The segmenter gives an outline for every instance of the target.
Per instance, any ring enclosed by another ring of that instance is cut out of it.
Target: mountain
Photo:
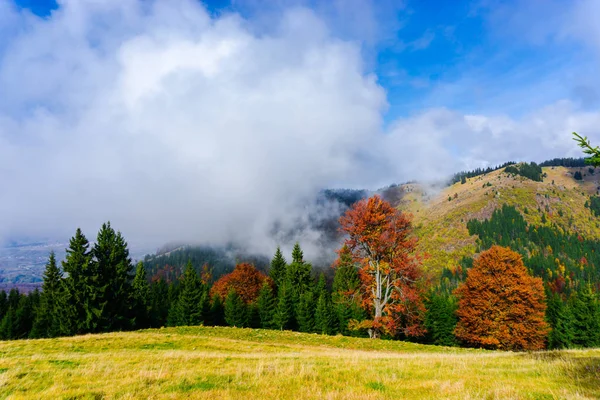
[[[514,206],[523,216],[526,222],[532,226],[545,226],[555,228],[558,232],[578,234],[589,240],[600,240],[600,219],[591,211],[591,196],[595,196],[600,188],[600,170],[587,167],[574,167],[550,166],[541,168],[541,181],[537,181],[512,173],[507,173],[504,167],[494,171],[460,181],[444,188],[433,188],[415,183],[403,184],[394,188],[397,200],[395,204],[399,209],[412,213],[414,217],[415,230],[420,239],[419,249],[428,255],[423,264],[426,272],[431,275],[439,275],[444,268],[451,268],[459,264],[462,257],[470,257],[476,253],[477,236],[470,234],[466,223],[470,220],[481,220],[489,219],[494,211],[505,205]],[[574,179],[580,175],[582,180]]]

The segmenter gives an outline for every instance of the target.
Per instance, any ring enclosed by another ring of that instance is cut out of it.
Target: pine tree
[[[348,326],[351,320],[361,321],[366,317],[365,313],[360,304],[361,299],[359,290],[361,284],[357,269],[352,259],[352,256],[347,246],[343,246],[339,252],[338,259],[334,265],[335,273],[333,283],[332,302],[337,321],[336,322],[340,332],[345,335],[356,335],[358,331],[349,329]]]
[[[142,261],[139,261],[136,267],[136,271],[132,286],[135,315],[135,325],[137,329],[151,327],[151,301],[150,286],[146,278],[146,271]]]
[[[294,246],[292,253],[292,262],[300,264],[304,263],[303,256],[303,252],[300,247],[299,243],[297,241]]]
[[[181,289],[177,304],[177,325],[192,326],[199,325],[203,322],[202,311],[200,307],[203,293],[200,280],[196,271],[193,267],[191,261],[188,261],[181,283]]]
[[[437,345],[448,346],[455,346],[457,343],[454,332],[458,319],[456,315],[457,303],[456,298],[451,295],[431,293],[425,304],[427,309],[424,323],[428,333],[427,333],[430,343]]]
[[[37,310],[36,317],[32,328],[31,337],[37,338],[40,337],[55,337],[61,335],[60,318],[60,309],[61,305],[60,301],[63,294],[62,274],[56,263],[55,253],[51,251],[45,270],[43,277],[42,292],[40,300],[40,305]]]
[[[546,314],[546,318],[551,327],[551,330],[548,339],[548,347],[552,349],[572,348],[574,338],[573,323],[573,319],[570,308],[564,303],[559,294],[555,293],[550,293],[548,297]]]
[[[314,295],[312,291],[307,291],[301,294],[299,298],[298,304],[296,308],[296,317],[298,325],[298,330],[301,332],[315,332],[315,302],[313,297]]]
[[[227,296],[225,301],[224,308],[225,320],[229,326],[238,327],[243,327],[247,326],[247,313],[246,306],[241,298],[237,294],[234,290],[230,290]]]
[[[6,291],[2,290],[0,292],[0,322],[8,310],[8,297]]]
[[[224,306],[220,296],[216,294],[212,296],[210,312],[210,324],[214,326],[221,326],[225,325],[224,312]]]
[[[107,223],[103,224],[98,234],[96,242],[91,253],[93,257],[92,264],[93,271],[96,275],[96,284],[93,289],[93,308],[98,311],[96,317],[91,321],[97,331],[105,331],[122,330],[131,328],[134,320],[132,307],[133,303],[131,285],[131,272],[133,268],[126,243],[120,232],[115,232],[108,221]]]
[[[291,287],[287,281],[279,290],[275,311],[273,319],[274,327],[281,330],[292,328],[294,323],[294,313]]]
[[[586,287],[576,293],[571,302],[571,308],[573,316],[573,321],[574,333],[573,344],[582,347],[596,347],[600,346],[600,308],[598,300],[589,283]]]
[[[171,304],[169,296],[169,286],[162,278],[152,284],[150,287],[150,316],[151,326],[156,328],[164,326],[167,324],[168,314]]]
[[[85,333],[93,331],[95,327],[95,317],[101,311],[94,308],[92,295],[93,296],[98,277],[92,267],[88,241],[79,228],[76,231],[75,236],[70,239],[69,246],[66,251],[66,260],[62,262],[63,270],[67,275],[64,281],[64,288],[65,294],[61,300],[61,315],[60,320],[61,332],[66,335],[80,333]]]
[[[19,301],[19,304],[15,314],[15,333],[14,339],[18,339],[27,338],[30,334],[35,316],[34,308],[39,301],[39,292],[37,289],[28,296],[22,295]]]
[[[263,328],[268,329],[273,327],[273,319],[276,305],[275,300],[271,286],[265,281],[260,291],[257,301],[258,312],[260,320],[260,326]]]
[[[269,275],[272,280],[277,288],[282,285],[286,275],[286,270],[287,264],[285,259],[281,251],[279,246],[278,246],[270,265]]]
[[[317,333],[326,334],[330,334],[334,333],[334,317],[331,312],[332,308],[328,292],[324,290],[322,290],[318,298],[317,303],[315,314],[315,328]]]
[[[312,277],[312,265],[304,261],[303,257],[303,253],[298,243],[296,243],[292,253],[292,262],[287,266],[286,273],[285,284],[288,288],[290,293],[286,294],[291,297],[291,302],[293,311],[288,326],[293,330],[298,329],[298,318],[301,296],[305,293],[313,290],[314,284],[314,280]]]

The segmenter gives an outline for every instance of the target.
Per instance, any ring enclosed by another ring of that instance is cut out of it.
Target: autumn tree
[[[455,332],[457,338],[468,345],[493,349],[514,350],[536,350],[544,348],[549,330],[545,317],[546,305],[542,280],[529,274],[519,254],[505,247],[495,246],[482,253],[468,272],[465,282],[456,289],[455,293],[459,298],[457,314],[459,319]]]
[[[248,304],[255,301],[258,297],[263,284],[267,282],[272,285],[272,280],[264,274],[257,270],[252,264],[246,263],[241,263],[236,265],[234,271],[229,274],[222,276],[213,286],[211,290],[211,295],[219,295],[224,302],[230,291],[234,290],[244,303]]]
[[[368,329],[370,338],[379,338],[383,332],[394,336],[398,332],[415,337],[424,333],[421,322],[423,307],[416,285],[419,274],[419,258],[415,252],[417,240],[412,234],[411,218],[406,214],[400,212],[378,196],[359,201],[340,218],[341,231],[348,235],[344,243],[349,250],[355,263],[360,266],[359,273],[363,294],[363,304],[370,314],[371,319],[365,321],[356,327]]]

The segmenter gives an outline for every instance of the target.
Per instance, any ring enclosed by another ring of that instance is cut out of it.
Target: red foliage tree
[[[417,238],[412,235],[411,217],[400,212],[378,196],[359,201],[340,218],[341,231],[348,235],[345,244],[351,252],[354,262],[360,265],[359,274],[362,284],[363,305],[373,318],[355,326],[359,328],[368,328],[371,338],[379,338],[383,332],[394,335],[399,331],[415,337],[424,333],[421,317],[424,310],[416,284],[419,273],[420,258],[416,255]]]
[[[241,263],[236,265],[234,271],[221,277],[213,286],[211,290],[211,296],[217,294],[224,300],[231,289],[235,290],[239,297],[247,304],[253,302],[258,298],[259,292],[265,281],[272,285],[274,284],[270,278],[256,269],[252,264],[246,263]]]
[[[529,274],[519,254],[505,247],[495,246],[482,253],[468,272],[466,281],[454,293],[459,296],[459,307],[457,313],[459,320],[454,334],[464,342],[473,346],[495,349],[512,350],[536,350],[544,348],[549,328],[545,320],[546,303],[542,280]]]

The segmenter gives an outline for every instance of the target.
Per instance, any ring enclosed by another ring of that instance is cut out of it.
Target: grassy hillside
[[[547,175],[542,182],[536,182],[526,178],[505,173],[503,169],[469,179],[465,184],[457,183],[437,191],[427,190],[416,184],[401,185],[404,195],[399,204],[399,208],[413,213],[418,235],[421,239],[420,249],[431,256],[423,263],[426,270],[435,274],[444,268],[456,265],[463,256],[472,256],[475,251],[475,237],[469,235],[466,225],[468,220],[489,218],[494,210],[504,204],[513,205],[522,213],[529,224],[542,225],[542,215],[545,215],[546,225],[556,224],[563,231],[576,232],[589,239],[600,239],[600,219],[594,216],[584,205],[589,196],[595,194],[600,186],[600,169],[592,175],[587,168],[544,167],[543,172]],[[575,171],[580,171],[584,177],[583,181],[578,181],[573,178]]]
[[[77,399],[148,398],[274,398],[278,399],[313,398],[317,399],[442,398],[458,399],[481,398],[549,399],[556,398],[588,399],[600,397],[600,350],[564,351],[537,353],[508,353],[418,345],[409,343],[248,329],[192,327],[92,335],[58,339],[0,342],[0,398],[20,399],[61,398]]]

